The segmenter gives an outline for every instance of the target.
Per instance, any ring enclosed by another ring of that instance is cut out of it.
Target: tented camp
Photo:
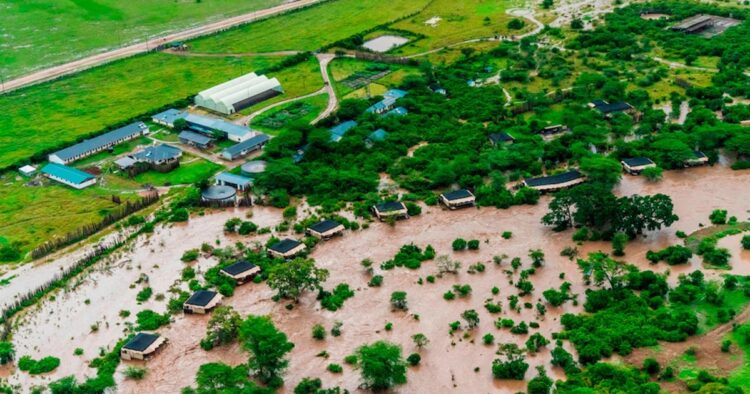
[[[124,360],[145,360],[149,358],[153,355],[168,341],[163,337],[157,334],[145,333],[138,333],[135,337],[125,344],[121,349],[121,358]]]
[[[635,158],[626,158],[621,161],[621,165],[623,166],[623,170],[629,174],[633,175],[637,175],[641,173],[644,169],[652,167],[656,167],[656,165],[653,161],[648,158],[644,157],[637,157]]]
[[[473,206],[475,203],[475,196],[468,190],[464,189],[460,189],[440,194],[440,202],[444,204],[448,208],[452,210],[454,209]]]
[[[293,239],[286,238],[273,245],[268,248],[268,252],[272,257],[281,258],[287,259],[295,256],[305,250],[305,244]]]
[[[342,234],[344,230],[344,226],[336,221],[328,219],[312,225],[306,229],[307,234],[315,237],[321,239],[329,239],[334,236]]]
[[[577,170],[570,170],[570,171],[556,175],[533,178],[524,180],[521,184],[523,186],[538,190],[541,192],[552,192],[571,187],[579,184],[585,182],[585,177]]]
[[[190,314],[194,313],[197,314],[204,314],[220,304],[223,297],[217,292],[208,290],[198,290],[183,304],[183,312]]]
[[[374,213],[378,219],[382,221],[389,217],[402,218],[408,218],[408,211],[406,207],[403,203],[398,201],[388,202],[377,204],[372,207]]]
[[[703,152],[695,150],[697,151],[693,151],[693,158],[691,158],[685,161],[685,166],[689,167],[705,165],[709,162],[708,158]]]
[[[227,276],[235,280],[239,284],[245,283],[261,272],[260,268],[249,262],[244,260],[242,260],[235,263],[220,269],[220,274]]]
[[[251,73],[213,87],[198,93],[195,97],[195,105],[203,107],[224,114],[232,114],[245,108],[275,96],[284,93],[281,85],[277,79]]]

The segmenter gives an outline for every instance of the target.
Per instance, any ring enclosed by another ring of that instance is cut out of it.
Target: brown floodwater
[[[417,350],[411,340],[413,334],[423,332],[431,341],[421,352],[421,366],[409,369],[408,381],[398,392],[515,392],[525,390],[525,383],[492,379],[491,369],[496,347],[481,344],[481,336],[492,332],[496,342],[513,342],[522,346],[528,337],[495,328],[493,322],[500,316],[526,322],[537,321],[536,310],[522,308],[520,313],[510,310],[507,297],[518,292],[509,280],[518,280],[518,273],[508,273],[510,257],[522,257],[523,269],[530,267],[529,249],[543,249],[547,263],[530,277],[536,290],[520,302],[538,303],[542,291],[568,281],[583,301],[583,284],[576,263],[559,255],[564,247],[573,245],[570,232],[556,233],[539,224],[550,197],[546,196],[535,206],[522,206],[504,210],[489,208],[450,211],[435,207],[424,207],[422,215],[395,224],[372,223],[368,229],[347,233],[342,237],[318,244],[311,256],[331,274],[324,287],[329,289],[346,281],[356,292],[337,312],[322,310],[313,293],[306,294],[291,312],[270,299],[273,293],[266,285],[245,284],[224,302],[243,314],[269,314],[295,345],[282,392],[290,392],[303,377],[319,376],[326,386],[338,385],[355,392],[360,384],[358,372],[343,363],[343,358],[362,344],[382,339],[402,345],[405,356]],[[95,373],[85,365],[103,347],[110,347],[122,336],[126,321],[132,322],[137,311],[147,308],[164,312],[166,303],[153,300],[138,306],[134,297],[142,286],[130,287],[144,272],[155,294],[164,293],[177,280],[184,265],[179,259],[184,251],[220,239],[222,244],[255,241],[254,237],[225,237],[221,227],[230,216],[244,217],[244,209],[191,218],[191,223],[158,229],[155,234],[108,262],[77,285],[27,315],[14,338],[19,355],[45,356],[52,355],[62,358],[62,366],[45,379],[14,372],[9,379],[27,386],[71,374],[81,377]],[[671,196],[680,220],[669,229],[653,232],[627,245],[625,260],[644,268],[661,272],[671,269],[670,281],[676,281],[677,274],[701,267],[698,257],[684,267],[651,266],[645,258],[646,251],[681,242],[674,231],[692,232],[708,222],[709,213],[719,207],[745,221],[750,207],[750,171],[735,172],[721,166],[666,172],[663,181],[649,184],[643,178],[625,176],[615,192],[622,195],[664,193]],[[118,372],[118,393],[175,392],[192,383],[199,365],[215,360],[237,365],[248,360],[237,344],[204,352],[198,345],[205,332],[208,316],[178,316],[172,324],[159,330],[170,342],[154,359],[144,363],[149,372],[142,381],[125,380]],[[416,282],[437,272],[434,262],[425,262],[419,270],[400,268],[382,272],[378,264],[393,257],[401,246],[410,242],[423,247],[430,243],[438,253],[462,262],[460,273],[437,278],[434,284]],[[547,337],[560,330],[559,317],[564,313],[582,310],[569,302],[559,308],[548,307],[547,314],[539,319],[539,332]],[[449,334],[449,323],[458,320],[466,309],[475,309],[480,315],[480,325],[472,331]],[[739,249],[739,239],[735,236],[721,240],[733,253],[733,272],[746,273],[750,257]],[[564,378],[563,372],[549,368],[550,352],[547,348],[526,358],[531,366],[525,378],[535,377],[534,365],[545,365],[552,378]],[[311,327],[318,322],[328,329],[337,321],[343,322],[342,335],[317,342],[311,336]],[[280,210],[255,207],[253,221],[264,227],[280,222]],[[376,288],[366,286],[370,278],[359,263],[366,257],[376,262],[375,272],[384,276],[383,286]],[[455,284],[471,284],[473,291],[469,297],[446,301],[441,296]],[[481,240],[479,251],[452,252],[451,243],[456,238]],[[392,291],[407,291],[409,311],[392,311],[389,302]],[[610,244],[591,242],[579,247],[581,255],[598,250],[611,251]],[[482,307],[488,298],[502,303],[503,312],[493,316]],[[344,372],[336,375],[326,371],[328,363],[344,364]],[[485,272],[468,274],[469,265],[479,262],[486,264]],[[204,258],[196,264],[204,270],[216,262]],[[491,262],[495,255],[509,256],[501,266]],[[131,317],[123,320],[117,315],[122,308],[132,311]],[[84,356],[72,356],[76,347],[84,348]],[[510,240],[500,238],[503,231],[514,232]],[[501,290],[496,297],[490,291],[495,285]],[[393,323],[393,331],[384,331],[385,324]],[[97,332],[91,332],[91,324],[100,323]],[[316,356],[325,349],[329,358]]]

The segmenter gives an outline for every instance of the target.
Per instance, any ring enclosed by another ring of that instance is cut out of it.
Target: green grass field
[[[232,58],[216,57],[185,57],[159,53],[135,57],[104,66],[53,82],[37,85],[0,96],[0,105],[4,112],[0,122],[0,168],[12,165],[30,157],[36,153],[74,142],[83,137],[99,131],[108,126],[150,112],[219,83],[249,72],[269,66],[283,58],[253,57]]]
[[[259,116],[253,120],[251,127],[262,131],[271,135],[277,135],[286,127],[291,124],[300,122],[304,123],[308,123],[315,119],[327,106],[328,98],[328,94],[322,94],[286,104],[268,111]]]
[[[430,1],[426,0],[337,0],[337,1],[291,13],[282,17],[272,18],[243,26],[219,35],[201,38],[191,41],[192,51],[197,52],[224,53],[247,53],[289,50],[313,50],[363,31],[421,10]]]
[[[148,171],[135,176],[133,180],[139,184],[150,184],[155,186],[159,186],[183,184],[192,184],[202,179],[209,177],[223,168],[220,164],[213,163],[201,158],[187,154],[183,154],[178,168],[168,173],[162,173],[154,171]]]
[[[161,35],[232,16],[282,4],[283,0],[212,0],[208,1],[164,0],[132,0],[128,1],[112,0],[9,0],[0,2],[0,35],[5,43],[10,41],[10,45],[3,45],[0,51],[0,76],[9,79],[39,68],[65,62],[91,54],[136,42],[151,37]]]

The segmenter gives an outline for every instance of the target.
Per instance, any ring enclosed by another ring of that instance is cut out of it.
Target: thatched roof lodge
[[[408,211],[405,205],[401,202],[397,201],[388,202],[377,204],[372,207],[374,213],[379,220],[383,220],[388,217],[403,218],[408,218]]]
[[[157,334],[145,333],[138,333],[135,337],[125,344],[121,349],[121,358],[124,360],[146,360],[155,354],[167,341],[167,339]]]
[[[621,164],[625,172],[632,175],[636,175],[640,174],[643,170],[647,168],[656,167],[656,165],[653,161],[648,158],[644,157],[637,157],[635,158],[629,158],[621,160]]]
[[[220,304],[223,297],[218,292],[207,290],[199,290],[192,295],[183,305],[183,311],[186,313],[191,313],[204,314]]]
[[[474,206],[475,204],[475,196],[468,190],[462,189],[452,191],[443,193],[439,197],[440,202],[444,204],[447,208],[452,209]]]
[[[575,169],[556,175],[525,179],[520,185],[541,191],[539,192],[552,192],[571,187],[585,182],[585,176]]]
[[[272,257],[283,258],[287,259],[295,256],[300,253],[304,251],[306,247],[302,242],[288,238],[286,238],[269,247],[268,252]]]
[[[342,234],[345,229],[343,225],[333,220],[327,219],[314,224],[307,228],[306,233],[317,238],[326,240],[331,238],[334,236]]]
[[[261,272],[261,269],[253,264],[244,260],[240,261],[220,269],[220,274],[227,276],[235,280],[239,284],[243,284],[250,280],[256,275]]]

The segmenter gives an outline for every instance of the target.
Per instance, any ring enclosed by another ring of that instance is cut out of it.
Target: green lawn
[[[744,361],[744,363],[741,367],[734,371],[729,376],[730,383],[739,387],[745,388],[745,393],[749,387],[750,389],[750,343],[735,331],[728,336],[733,341],[732,352],[740,353],[740,355]]]
[[[119,123],[136,116],[150,113],[163,106],[192,95],[204,89],[251,71],[267,67],[283,58],[253,57],[232,58],[216,57],[187,57],[156,53],[123,60],[53,82],[37,85],[0,96],[0,105],[3,109],[3,114],[0,118],[0,169],[19,163],[39,152],[68,145],[83,137],[97,132],[110,125]]]
[[[26,186],[26,178],[17,177],[15,173],[10,172],[0,177],[0,193],[3,197],[0,201],[0,239],[20,243],[23,253],[56,236],[61,236],[86,224],[98,221],[117,205],[110,200],[113,192],[94,186],[80,191],[46,179],[43,186]],[[114,193],[124,200],[135,195]]]
[[[281,4],[283,0],[210,0],[206,1],[168,0],[8,0],[0,2],[0,34],[5,44],[0,52],[0,76],[8,79],[42,67],[53,65],[156,36],[236,15],[270,7]]]
[[[337,1],[305,9],[282,16],[248,24],[219,35],[199,38],[190,42],[193,52],[230,53],[241,53],[264,52],[287,50],[314,50],[328,44],[382,24],[393,21],[398,18],[421,10],[430,1],[424,0],[337,0]]]
[[[251,127],[262,131],[272,135],[276,135],[282,130],[290,124],[299,122],[308,123],[315,119],[327,106],[328,98],[328,94],[321,94],[281,106],[268,111],[259,116],[253,120]]]
[[[222,169],[221,165],[213,163],[201,158],[187,154],[183,154],[178,168],[168,173],[162,173],[154,171],[145,172],[135,176],[133,180],[139,184],[149,184],[157,186],[184,184],[191,184],[210,176]]]

